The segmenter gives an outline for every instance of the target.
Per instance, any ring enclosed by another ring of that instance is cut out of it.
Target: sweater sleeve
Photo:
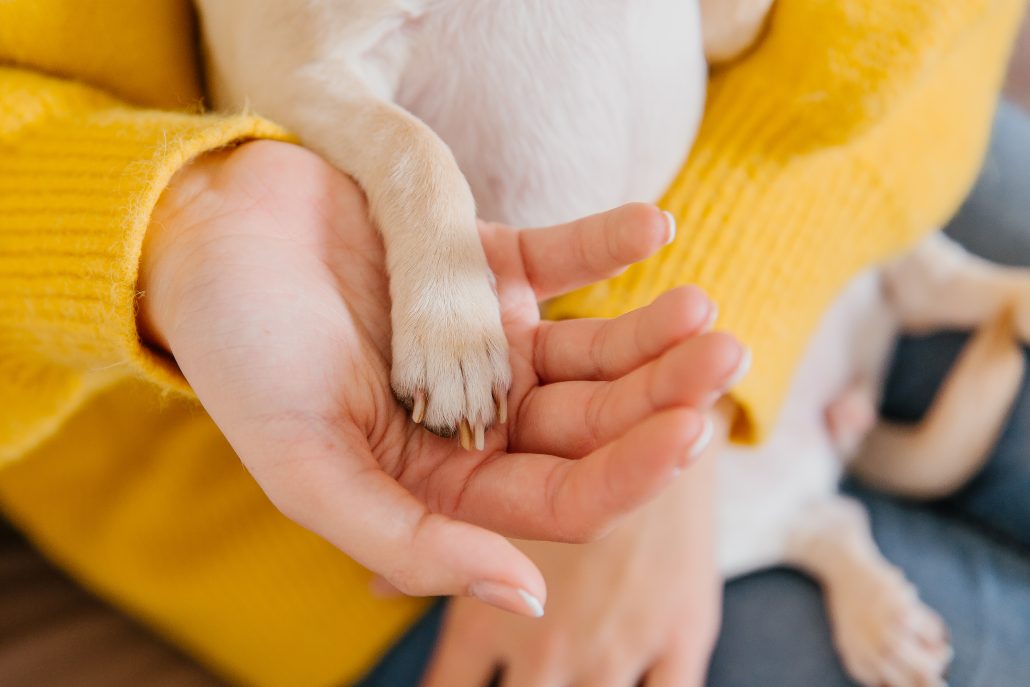
[[[201,153],[254,138],[288,138],[283,130],[257,117],[196,115],[133,108],[85,85],[0,66],[0,406],[0,463],[22,454],[52,432],[90,393],[128,375],[147,378],[171,392],[189,392],[173,363],[143,346],[136,331],[137,271],[142,243],[152,209],[172,175],[184,164]]]
[[[660,203],[680,220],[677,240],[657,255],[611,280],[564,297],[549,305],[549,317],[609,317],[645,305],[665,290],[687,282],[702,285],[720,306],[720,326],[738,335],[754,352],[754,368],[733,394],[743,411],[733,433],[737,441],[758,442],[771,430],[797,363],[821,315],[844,284],[860,270],[910,246],[918,238],[947,221],[966,194],[980,167],[1002,78],[1025,0],[894,0],[890,2],[777,0],[765,37],[745,59],[712,76],[705,117],[689,160]]]

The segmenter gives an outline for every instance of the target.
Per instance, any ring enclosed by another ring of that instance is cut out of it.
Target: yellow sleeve
[[[680,220],[676,243],[616,279],[579,291],[550,305],[551,317],[613,316],[646,304],[667,289],[690,282],[703,286],[721,307],[720,327],[739,335],[754,351],[753,370],[733,394],[743,410],[733,438],[757,442],[771,430],[796,364],[818,320],[841,287],[861,269],[909,246],[920,236],[948,221],[974,181],[985,149],[998,92],[1024,5],[1024,0],[837,0],[777,0],[766,36],[744,60],[712,76],[705,118],[691,156],[661,202]]]
[[[169,390],[187,390],[174,365],[141,345],[135,326],[137,266],[143,238],[152,208],[172,175],[185,163],[200,153],[252,138],[287,138],[284,131],[254,116],[205,116],[133,108],[86,86],[0,66],[0,463],[22,454],[52,432],[90,393],[127,375],[145,376]]]

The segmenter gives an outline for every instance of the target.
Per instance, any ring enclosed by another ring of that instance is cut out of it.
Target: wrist
[[[218,171],[237,148],[208,152],[192,160],[175,173],[154,207],[143,243],[138,276],[139,305],[137,315],[137,326],[140,338],[150,346],[170,354],[169,335],[179,300],[178,292],[183,280],[182,268],[187,264],[184,258],[189,252],[188,246],[195,229],[202,223],[198,213],[212,202],[210,196],[216,187],[215,180]]]

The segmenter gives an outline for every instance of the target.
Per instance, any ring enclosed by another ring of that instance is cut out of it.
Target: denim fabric
[[[884,554],[907,572],[925,600],[945,617],[957,652],[947,680],[954,687],[1020,687],[1030,684],[1030,383],[1025,383],[1007,428],[986,468],[962,492],[943,502],[929,506],[909,504],[848,484],[844,488],[865,503],[870,512],[875,536]],[[787,570],[770,570],[733,581],[726,588],[723,625],[708,680],[709,687],[833,687],[849,685],[833,649],[827,618],[818,587],[806,577]],[[997,115],[991,148],[976,189],[946,231],[972,251],[1001,263],[1030,266],[1030,117],[1004,102]],[[924,413],[967,336],[963,334],[941,334],[901,341],[893,363],[884,404],[884,414],[896,420],[916,420]],[[404,687],[417,684],[438,635],[444,606],[441,602],[403,638],[361,685],[365,687]]]

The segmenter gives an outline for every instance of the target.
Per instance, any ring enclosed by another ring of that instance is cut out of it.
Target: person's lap
[[[956,655],[948,677],[951,684],[967,687],[1019,685],[1030,670],[1030,556],[1030,448],[1030,400],[1030,383],[1024,385],[1007,430],[985,470],[949,501],[929,507],[906,504],[850,484],[845,488],[865,503],[871,515],[876,540],[887,557],[906,571],[926,601],[942,614],[951,629]],[[723,626],[708,680],[710,687],[783,687],[799,685],[850,685],[837,660],[819,588],[810,579],[786,570],[770,570],[733,581],[726,588]],[[1022,191],[1030,179],[1030,119],[1011,106],[1003,106],[998,116],[991,150],[976,190],[946,231],[973,251],[1002,263],[1030,265],[1030,197]],[[888,383],[884,412],[895,419],[916,419],[922,414],[960,349],[966,335],[944,334],[904,340],[899,346]],[[364,687],[415,685],[428,661],[440,627],[443,607],[440,603],[402,639],[363,683]]]
[[[847,489],[863,501],[871,514],[876,540],[887,557],[904,570],[929,604],[939,611],[949,624],[956,652],[948,682],[965,687],[1020,685],[1030,671],[1030,560],[1030,442],[1030,384],[1024,383],[1006,430],[985,469],[957,495],[933,507],[909,505],[848,484]],[[713,687],[851,684],[842,672],[831,643],[829,627],[818,588],[810,580],[786,571],[767,571],[728,584],[723,626],[708,683]],[[1005,264],[1030,265],[1030,198],[1023,191],[1030,177],[1030,118],[1010,106],[1003,106],[998,116],[991,150],[975,192],[946,230],[949,235],[982,256]],[[896,353],[885,394],[884,414],[892,419],[912,421],[922,416],[968,335],[947,333],[902,340]]]
[[[942,613],[950,625],[957,653],[950,679],[951,685],[1004,687],[1023,684],[1030,669],[1030,545],[1030,448],[1030,393],[1027,382],[990,464],[961,494],[932,508],[908,505],[852,487],[870,510],[877,540],[887,556],[906,571],[929,603]],[[217,685],[217,681],[108,608],[57,575],[46,576],[47,565],[24,544],[0,535],[0,572],[8,575],[0,603],[0,683],[23,684],[18,676],[34,675],[34,684],[80,684],[137,684],[144,674],[146,684]],[[783,569],[743,577],[727,586],[723,628],[709,679],[710,687],[818,685],[824,687],[848,684],[836,659],[819,590],[809,579]],[[977,189],[948,230],[951,235],[984,256],[999,262],[1030,265],[1030,195],[1023,193],[1030,175],[1030,118],[1004,107],[997,120],[994,144]],[[897,419],[915,419],[924,411],[962,344],[964,335],[946,334],[901,342],[890,381],[884,412]],[[444,606],[440,603],[404,636],[364,683],[367,687],[416,685],[436,642]],[[38,606],[48,613],[46,624],[14,611],[28,609],[17,600],[42,593],[39,579],[46,579],[69,612]],[[70,624],[61,618],[87,620]],[[37,650],[23,651],[30,641]]]

